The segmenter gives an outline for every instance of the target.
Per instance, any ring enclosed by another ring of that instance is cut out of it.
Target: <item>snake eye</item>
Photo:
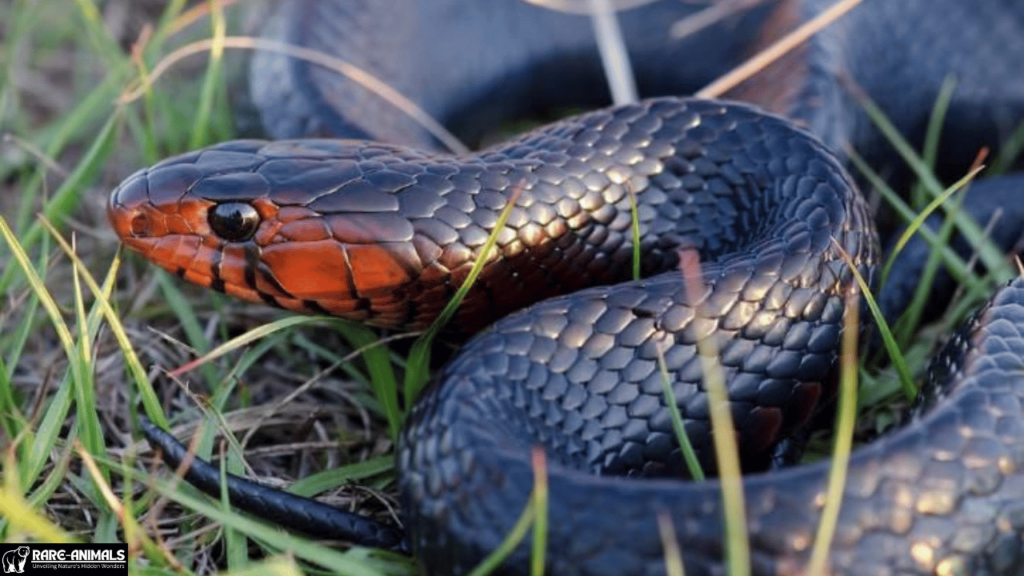
[[[216,205],[208,214],[208,221],[213,231],[222,238],[230,242],[239,242],[247,240],[254,234],[260,222],[260,218],[255,208],[246,203],[238,202],[227,202]]]

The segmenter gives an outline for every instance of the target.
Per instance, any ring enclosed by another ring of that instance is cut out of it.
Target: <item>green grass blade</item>
[[[78,384],[75,388],[76,404],[81,441],[88,451],[98,454],[105,452],[105,445],[102,427],[99,420],[99,414],[91,368],[92,363],[91,356],[93,339],[89,329],[89,320],[85,308],[80,281],[80,273],[78,268],[72,268],[72,279],[76,325],[78,329],[76,355],[69,357],[71,369],[76,373],[74,381]],[[109,478],[104,471],[104,479],[109,482]],[[73,249],[69,255],[76,257]]]
[[[641,278],[641,253],[640,226],[637,202],[635,193],[627,181],[626,187],[630,204],[631,225],[631,229],[633,245],[632,253],[633,259],[633,277],[636,281]]]
[[[95,177],[114,145],[119,117],[115,114],[109,118],[76,168],[61,185],[43,210],[43,218],[48,221],[62,218],[78,200],[80,190],[86,187]],[[38,242],[43,230],[42,225],[37,221],[32,224],[30,228],[18,236],[19,244],[27,250]],[[6,267],[0,277],[0,293],[6,292],[13,277],[15,267]]]
[[[908,401],[912,401],[917,395],[917,388],[913,381],[909,368],[884,317],[871,292],[870,287],[857,268],[851,256],[833,238],[833,245],[854,275],[860,289],[861,295],[869,310],[882,339],[885,348],[899,376],[900,382]]]
[[[912,335],[916,332],[925,307],[931,295],[931,287],[938,272],[940,263],[940,257],[936,250],[931,250],[922,272],[919,283],[914,292],[913,298],[897,323],[897,341],[902,347],[909,345]],[[953,234],[954,223],[952,218],[946,218],[939,230],[939,239],[947,246]],[[963,199],[963,194],[958,199],[957,206],[959,207]]]
[[[255,327],[215,347],[211,350],[192,361],[181,366],[170,373],[173,378],[208,363],[227,354],[238,350],[250,344],[267,337],[277,332],[287,330],[293,327],[305,324],[318,323],[332,319],[328,317],[312,316],[287,316],[269,323]]]
[[[841,347],[841,366],[840,391],[836,413],[836,423],[834,437],[834,447],[825,492],[825,497],[806,573],[810,575],[827,574],[828,555],[837,526],[845,489],[857,413],[858,367],[857,341],[859,336],[859,306],[856,296],[858,291],[852,291],[846,295],[844,326]],[[860,277],[860,290],[864,291],[866,285]],[[851,266],[855,274],[859,276],[856,268]]]
[[[927,227],[921,227],[916,231],[932,246],[933,250],[938,250],[944,264],[957,281],[967,286],[975,293],[987,293],[988,289],[986,285],[977,279],[963,260],[950,247],[943,245],[937,233]],[[882,179],[855,151],[849,150],[850,161],[858,170],[895,210],[898,215],[907,222],[912,221],[917,215]]]
[[[1003,174],[1009,171],[1024,152],[1024,123],[1022,123],[1011,135],[1004,143],[999,154],[992,163],[991,170],[993,174]]]
[[[223,41],[226,35],[226,23],[220,1],[212,1],[211,8],[212,45],[202,86],[190,140],[190,148],[197,148],[203,145],[207,140],[211,114],[219,90],[223,83],[223,60],[224,48]]]
[[[288,487],[288,491],[300,495],[310,497],[352,482],[364,480],[394,471],[394,456],[388,455],[377,457],[309,475],[293,483]]]
[[[957,182],[931,201],[924,209],[911,220],[906,229],[897,240],[892,253],[884,266],[881,274],[883,281],[888,278],[897,255],[901,252],[910,238],[920,230],[929,216],[942,205],[954,194],[969,184],[982,168],[975,168]],[[941,245],[947,245],[944,239],[940,236]],[[955,215],[956,211],[950,214]]]
[[[685,569],[681,551],[672,519],[668,512],[662,511],[657,514],[657,522],[664,552],[664,558],[667,576],[685,576]]]
[[[730,576],[749,576],[751,572],[750,546],[747,531],[745,496],[734,422],[730,411],[728,391],[719,358],[720,351],[713,332],[697,340],[696,347],[702,370],[704,386],[712,428],[712,440],[718,468],[725,528],[724,543],[727,571]],[[696,250],[679,250],[679,268],[686,293],[690,302],[701,302],[704,282],[699,261],[700,255]]]
[[[23,489],[17,473],[20,468],[11,451],[4,451],[3,456],[3,465],[0,469],[3,479],[0,485],[0,516],[16,531],[32,535],[39,541],[54,543],[69,543],[75,540],[60,527],[53,523],[42,514],[36,511],[22,495]]]
[[[930,172],[934,170],[940,144],[942,127],[955,91],[956,83],[955,78],[948,76],[944,80],[940,88],[930,115],[927,127],[921,156],[924,163],[928,168]],[[911,198],[914,206],[919,207],[925,204],[927,197],[927,193],[921,184],[917,183],[911,190]]]
[[[512,553],[524,539],[527,531],[533,526],[535,530],[531,559],[531,576],[540,576],[543,572],[546,541],[546,524],[547,506],[547,466],[542,448],[536,448],[532,454],[534,474],[534,487],[519,518],[499,545],[471,572],[468,576],[487,576],[496,570]]]
[[[389,352],[378,335],[369,328],[350,323],[339,323],[339,330],[354,347],[361,352],[369,373],[372,392],[377,399],[388,422],[390,436],[393,440],[398,438],[404,418],[398,399],[398,382],[393,369]]]
[[[83,274],[83,278],[93,295],[101,313],[111,330],[124,356],[126,366],[138,389],[142,391],[143,402],[153,421],[164,427],[169,427],[163,416],[159,401],[151,386],[146,373],[130,342],[118,315],[110,304],[110,298],[120,261],[118,257],[114,259],[102,286],[97,285],[80,260],[72,257],[71,261]],[[63,249],[70,257],[74,254],[70,246],[48,222],[41,220],[42,225],[47,228]]]
[[[532,462],[534,473],[534,487],[531,502],[534,508],[533,539],[531,551],[531,576],[543,576],[545,563],[547,545],[549,496],[547,464],[543,448],[535,447],[532,452]]]
[[[484,559],[474,570],[470,572],[468,576],[487,576],[496,570],[500,564],[510,556],[512,552],[522,541],[533,522],[535,510],[531,497],[512,529],[495,550]]]
[[[945,188],[936,178],[928,166],[875,103],[863,94],[858,101],[877,128],[882,132],[886,139],[896,150],[919,179],[931,196],[939,196]],[[1014,272],[1004,259],[1000,251],[985,239],[980,227],[964,214],[955,219],[959,231],[967,241],[978,248],[981,261],[1001,281],[1007,281],[1014,277]]]
[[[498,218],[494,228],[489,235],[465,280],[428,329],[413,345],[409,355],[404,388],[406,402],[413,403],[428,380],[430,348],[436,336],[452,317],[484,267],[490,259],[500,233],[505,229],[505,225],[518,199],[522,189],[517,185]]]
[[[686,431],[664,358],[664,354],[660,347],[657,350],[657,359],[663,393],[671,419],[674,432],[688,470],[693,480],[699,482],[704,481],[706,477],[697,457],[696,453]]]
[[[35,140],[42,143],[44,158],[53,158],[63,151],[74,138],[88,134],[89,149],[70,176],[46,202],[42,211],[47,220],[55,222],[63,221],[76,208],[81,197],[80,192],[92,182],[113,149],[119,112],[115,111],[99,129],[98,135],[95,128],[98,116],[109,115],[110,103],[116,93],[117,79],[113,76],[106,79],[84,99],[62,122],[39,135]],[[25,201],[15,220],[15,227],[21,234],[21,242],[28,250],[38,241],[39,229],[31,219],[36,211],[34,202]],[[33,176],[25,181],[23,197],[33,199],[42,196],[46,173],[50,168],[44,163],[37,168]],[[6,284],[6,275],[0,278],[0,291]],[[33,227],[24,234],[27,226]]]

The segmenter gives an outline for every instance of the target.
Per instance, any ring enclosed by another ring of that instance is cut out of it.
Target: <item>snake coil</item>
[[[664,97],[573,116],[477,153],[458,156],[399,145],[349,140],[237,140],[173,158],[128,177],[110,196],[109,219],[126,245],[185,279],[241,298],[300,311],[332,314],[385,327],[424,327],[442,308],[478,257],[488,261],[453,323],[461,331],[487,330],[470,340],[413,407],[398,442],[396,467],[408,540],[397,530],[233,478],[228,482],[233,503],[294,528],[400,549],[408,545],[432,574],[466,574],[500,543],[529,499],[533,481],[532,449],[541,445],[549,465],[548,574],[590,576],[666,573],[658,514],[671,518],[689,575],[723,574],[723,523],[718,482],[687,483],[658,367],[662,360],[686,430],[704,469],[714,471],[708,404],[698,343],[712,343],[726,382],[741,455],[753,470],[785,436],[804,428],[825,397],[830,397],[846,301],[854,286],[850,262],[871,279],[880,255],[867,205],[835,155],[816,137],[781,118],[738,103]],[[931,387],[911,423],[854,452],[830,555],[830,573],[860,576],[918,574],[1019,574],[1024,560],[1024,280],[1005,287],[953,337],[931,366]],[[746,476],[747,524],[754,574],[798,574],[805,568],[825,496],[828,462]],[[143,430],[173,463],[186,455],[173,438],[147,422]],[[210,492],[220,490],[217,471],[196,462],[186,478]],[[524,544],[499,569],[500,574],[525,574],[530,549]],[[631,279],[634,212],[645,278]],[[481,251],[507,204],[511,209],[492,256]]]

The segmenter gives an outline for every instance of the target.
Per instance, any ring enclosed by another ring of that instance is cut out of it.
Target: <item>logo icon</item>
[[[29,557],[30,550],[28,546],[21,546],[16,549],[5,552],[2,558],[2,566],[4,574],[8,574],[23,573]]]

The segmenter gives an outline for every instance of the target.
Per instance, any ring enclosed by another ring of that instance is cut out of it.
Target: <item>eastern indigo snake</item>
[[[490,327],[467,343],[412,408],[397,447],[397,466],[404,520],[412,549],[432,574],[465,574],[500,542],[525,504],[533,482],[531,448],[544,446],[550,483],[548,574],[663,574],[663,548],[655,521],[659,511],[672,517],[688,574],[723,574],[719,484],[671,480],[682,471],[657,364],[662,354],[686,428],[706,469],[715,469],[697,341],[713,340],[728,386],[741,454],[755,460],[807,421],[828,396],[852,274],[839,249],[870,279],[880,258],[869,207],[840,163],[849,142],[877,158],[886,153],[853,101],[851,83],[878,99],[907,134],[919,133],[941,82],[950,73],[960,75],[947,122],[949,147],[973,152],[1023,120],[1024,6],[1010,1],[981,3],[868,0],[846,19],[805,45],[776,77],[782,88],[751,84],[736,92],[803,124],[818,136],[742,104],[664,97],[573,116],[482,151],[458,157],[431,150],[431,137],[347,80],[279,56],[257,57],[254,96],[272,133],[282,137],[325,132],[419,145],[343,140],[234,141],[170,159],[130,176],[110,197],[110,219],[125,244],[183,278],[239,297],[301,311],[334,314],[384,327],[423,327],[459,286],[508,202],[514,203],[493,257],[452,323],[461,331]],[[954,336],[932,364],[928,400],[909,423],[854,452],[828,566],[833,574],[1022,574],[1024,564],[1024,280],[1006,286]],[[527,93],[579,101],[592,64],[585,20],[512,1],[381,4],[334,1],[284,3],[274,33],[287,40],[330,50],[369,68],[472,137],[486,97],[515,114],[531,108]],[[764,31],[805,19],[822,2],[768,2],[730,22],[719,53],[668,36],[670,24],[693,8],[662,1],[624,13],[623,27],[637,54],[640,86],[654,93],[680,93],[740,58],[753,25]],[[805,564],[822,504],[828,462],[750,475],[744,481],[754,574],[797,574]],[[324,531],[309,515],[330,513],[266,489],[247,507],[293,527]],[[401,532],[339,514],[337,531],[373,545],[400,547]],[[631,193],[635,195],[644,280],[632,281]],[[171,437],[146,424],[147,434],[175,460],[183,454]],[[701,272],[679,272],[679,248],[697,250]],[[501,573],[526,573],[526,544],[503,567]],[[387,35],[343,28],[352,20],[389,30]],[[217,490],[216,472],[192,478]],[[680,276],[695,275],[699,290],[688,292]],[[950,21],[963,48],[950,48]],[[922,55],[944,47],[942,62]],[[1006,203],[1012,223],[1020,210]]]

